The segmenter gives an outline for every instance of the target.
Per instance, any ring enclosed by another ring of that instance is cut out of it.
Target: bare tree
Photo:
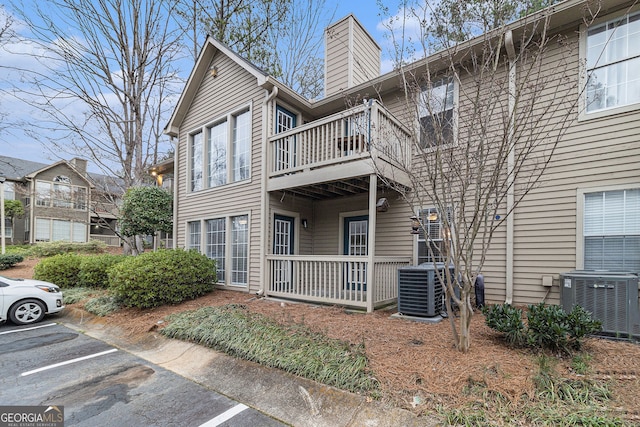
[[[158,157],[163,117],[169,107],[172,93],[179,89],[174,61],[180,53],[180,38],[182,34],[171,25],[171,13],[176,4],[171,1],[141,0],[49,0],[28,6],[14,5],[15,10],[28,25],[30,33],[23,42],[39,53],[40,69],[22,70],[27,87],[18,89],[19,95],[40,111],[42,120],[30,123],[27,131],[39,139],[46,139],[58,153],[69,153],[88,158],[102,170],[104,174],[119,178],[110,185],[121,184],[122,190],[142,183],[147,175],[146,170]]]
[[[191,42],[193,59],[197,58],[201,45],[197,39],[204,40],[205,34],[209,34],[230,47],[234,51],[263,69],[309,99],[317,98],[322,95],[324,66],[322,55],[323,40],[322,30],[334,17],[333,13],[327,11],[325,0],[263,0],[259,1],[235,0],[193,0],[181,4],[179,10],[179,24],[184,30]]]
[[[308,99],[315,99],[322,96],[324,88],[324,61],[322,57],[323,45],[323,27],[334,20],[335,12],[327,11],[325,0],[292,0],[292,6],[290,12],[285,16],[279,30],[270,32],[270,44],[276,46],[277,52],[276,60],[280,71],[280,80]]]
[[[275,46],[271,44],[269,36],[272,31],[279,31],[284,18],[291,9],[292,0],[190,0],[180,4],[178,10],[179,21],[178,25],[182,27],[192,42],[193,46],[192,54],[195,59],[199,53],[201,45],[197,39],[204,40],[205,36],[209,35],[224,43],[237,53],[276,76],[279,70],[274,59]]]
[[[391,183],[416,214],[416,228],[425,241],[419,253],[422,261],[433,262],[442,283],[447,285],[445,302],[448,313],[458,312],[458,316],[449,316],[456,348],[464,352],[468,351],[471,341],[472,296],[476,279],[482,270],[499,227],[512,227],[513,211],[528,193],[544,179],[544,173],[562,136],[576,117],[578,101],[577,75],[567,60],[577,49],[577,41],[570,42],[560,33],[549,34],[549,13],[541,12],[523,20],[517,37],[505,26],[511,17],[506,17],[481,36],[464,43],[451,43],[447,33],[446,40],[422,39],[420,43],[426,54],[435,44],[443,49],[408,66],[399,57],[397,70],[402,91],[402,119],[407,124],[419,122],[406,128],[412,133],[412,156],[399,156],[394,160],[410,178],[411,190]],[[403,46],[396,51],[407,51]]]
[[[12,34],[11,29],[13,22],[12,17],[5,11],[4,7],[0,6],[0,47],[4,45],[10,38]],[[4,118],[7,114],[0,111],[0,131],[5,129]]]
[[[103,0],[96,2],[88,0],[52,0],[35,6],[36,19],[24,13],[22,17],[29,25],[33,36],[24,42],[34,44],[42,53],[39,70],[25,70],[25,78],[29,81],[28,98],[50,121],[39,124],[38,133],[42,128],[53,131],[50,140],[61,151],[88,156],[108,174],[120,177],[124,182],[125,188],[142,182],[146,174],[146,167],[155,160],[158,135],[150,131],[162,110],[159,105],[171,83],[176,83],[174,69],[170,61],[179,53],[179,34],[168,25],[171,4],[148,0]]]

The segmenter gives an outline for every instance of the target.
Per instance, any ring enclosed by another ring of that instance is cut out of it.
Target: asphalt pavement
[[[188,426],[214,427],[223,426],[253,427],[257,426],[280,427],[286,424],[198,383],[132,354],[123,349],[47,319],[44,323],[28,326],[18,326],[8,323],[0,326],[0,358],[2,369],[0,377],[0,405],[12,407],[49,406],[64,410],[64,426],[94,427],[149,426],[159,427]],[[34,423],[15,423],[16,427],[34,425]]]
[[[61,314],[49,317],[49,321],[58,322],[74,330],[101,341],[112,347],[131,354],[227,397],[272,419],[296,427],[427,427],[443,425],[437,417],[419,417],[406,410],[390,406],[363,396],[341,390],[254,363],[238,359],[196,344],[166,338],[155,332],[150,332],[141,337],[132,338],[103,319],[89,315],[83,310],[68,308]],[[242,426],[231,419],[224,426]],[[258,422],[252,425],[258,427],[264,425]],[[180,425],[200,425],[188,423]]]

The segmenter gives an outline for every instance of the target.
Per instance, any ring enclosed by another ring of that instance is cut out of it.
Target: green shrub
[[[499,305],[483,308],[486,325],[505,335],[506,341],[515,346],[529,346],[536,349],[548,349],[554,351],[560,351],[570,354],[575,350],[580,350],[584,336],[601,331],[601,322],[591,319],[591,315],[580,306],[575,306],[570,313],[566,313],[560,306],[541,303],[536,305],[529,305],[527,313],[527,324],[526,329],[522,321],[522,311],[507,305]]]
[[[591,319],[591,315],[580,306],[576,305],[570,313],[566,313],[560,306],[541,303],[536,305],[530,305],[527,316],[528,320],[528,335],[529,345],[535,348],[546,348],[555,351],[562,351],[569,354],[574,350],[579,350],[583,337],[601,330],[601,322]]]
[[[81,256],[71,253],[52,256],[42,260],[34,267],[34,279],[42,280],[51,282],[63,288],[68,288],[77,286],[79,282],[79,278],[81,260]]]
[[[128,257],[126,255],[122,255],[102,254],[103,255],[86,256],[82,257],[80,265],[80,272],[78,278],[79,281],[78,286],[105,288],[109,287],[108,269],[114,265],[123,261]]]
[[[505,339],[509,345],[519,347],[525,343],[527,338],[526,331],[522,317],[522,310],[514,307],[508,304],[500,304],[502,305],[485,306],[481,309],[485,317],[485,321],[488,326],[493,329],[504,334]]]
[[[3,254],[1,255],[0,256],[0,270],[4,270],[8,269],[12,267],[16,264],[23,261],[24,260],[23,256],[14,254]]]
[[[31,254],[36,257],[49,257],[61,254],[70,253],[81,253],[90,254],[101,253],[106,250],[106,243],[96,240],[92,240],[85,243],[80,243],[64,241],[46,242],[35,245],[31,250]]]
[[[186,300],[195,298],[213,290],[216,279],[216,270],[214,261],[195,251],[185,251],[181,249],[159,250],[155,252],[150,252],[134,257],[130,257],[109,269],[109,278],[112,290],[122,299],[124,305],[142,308],[149,308],[167,304],[176,304]]]

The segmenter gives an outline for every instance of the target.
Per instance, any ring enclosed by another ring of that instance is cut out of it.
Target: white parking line
[[[25,331],[33,330],[50,326],[55,326],[56,324],[57,323],[53,323],[49,324],[46,324],[28,328],[25,328],[13,330],[8,331],[0,332],[0,335],[8,334],[13,333]]]
[[[51,365],[40,368],[22,373],[21,376],[26,376],[30,375],[47,370],[66,365],[93,358],[97,357],[118,351],[116,348],[82,357]]]
[[[243,404],[239,404],[210,420],[200,426],[201,427],[216,427],[232,418],[243,411],[249,407]]]

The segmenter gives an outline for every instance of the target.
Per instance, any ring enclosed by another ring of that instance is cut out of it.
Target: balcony
[[[374,99],[367,103],[272,136],[268,140],[268,162],[269,178],[267,187],[268,191],[273,191],[311,186],[321,183],[341,181],[348,181],[353,178],[377,174],[393,180],[405,186],[410,186],[404,166],[409,164],[411,152],[410,132],[380,104]],[[310,194],[318,194],[317,189]],[[308,191],[302,195],[309,195]]]

